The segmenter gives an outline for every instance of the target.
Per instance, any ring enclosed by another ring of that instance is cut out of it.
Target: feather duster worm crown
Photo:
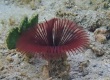
[[[50,59],[59,58],[66,54],[66,52],[73,51],[81,50],[86,47],[89,42],[89,40],[87,34],[84,30],[84,29],[79,26],[75,23],[69,20],[65,19],[62,19],[54,18],[48,21],[46,21],[42,23],[40,23],[29,29],[22,33],[20,37],[17,42],[17,47],[16,45],[17,50],[18,50],[24,53],[36,54],[37,56],[37,54],[41,56],[43,58]]]

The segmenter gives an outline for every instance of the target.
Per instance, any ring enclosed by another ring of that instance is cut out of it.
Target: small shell
[[[101,34],[96,34],[98,35],[95,35],[96,42],[97,41],[101,43],[105,43],[106,41],[107,40],[105,35]]]
[[[107,29],[105,29],[99,28],[95,30],[94,33],[95,35],[100,34],[105,34],[107,31]]]

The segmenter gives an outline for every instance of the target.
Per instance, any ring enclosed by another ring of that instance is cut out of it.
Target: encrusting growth
[[[35,55],[44,59],[48,61],[48,64],[44,66],[45,70],[46,68],[48,72],[47,74],[49,74],[48,77],[62,77],[63,80],[67,80],[70,78],[66,77],[65,79],[65,76],[68,76],[69,68],[69,64],[67,64],[67,57],[66,52],[70,53],[70,52],[74,53],[74,52],[82,50],[88,45],[89,41],[87,33],[85,32],[83,28],[79,26],[75,23],[72,21],[65,19],[54,18],[50,20],[46,21],[42,23],[37,24],[38,21],[37,18],[34,18],[30,24],[32,25],[30,25],[24,24],[21,28],[20,36],[19,37],[17,41],[16,39],[16,49],[22,53],[30,54]],[[28,20],[24,19],[26,20],[22,21],[28,23]],[[22,27],[26,28],[24,31]],[[27,30],[27,26],[31,26],[28,28]],[[35,19],[36,21],[34,21]],[[36,22],[36,24],[34,23]],[[44,70],[43,72],[45,72]],[[45,78],[47,78],[46,76]]]

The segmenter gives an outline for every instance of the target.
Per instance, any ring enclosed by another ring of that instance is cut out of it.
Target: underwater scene
[[[0,0],[0,80],[110,80],[110,0]]]

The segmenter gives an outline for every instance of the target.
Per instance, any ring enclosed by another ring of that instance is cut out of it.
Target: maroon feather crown
[[[62,19],[54,18],[50,20],[42,23],[37,24],[33,27],[29,29],[22,33],[18,41],[17,42],[17,47],[16,45],[17,50],[21,51],[22,53],[26,53],[39,55],[44,58],[49,59],[59,58],[66,54],[66,52],[70,52],[70,51],[74,52],[78,50],[82,50],[83,49],[88,45],[89,41],[87,34],[82,27],[79,26],[75,23],[69,20],[65,19]]]

